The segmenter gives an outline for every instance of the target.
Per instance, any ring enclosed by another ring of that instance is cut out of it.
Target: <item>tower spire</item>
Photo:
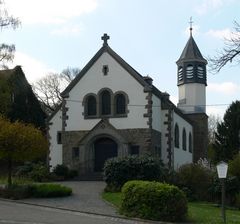
[[[190,36],[192,36],[192,32],[193,28],[192,29],[193,20],[192,22],[192,17],[191,15],[189,23],[190,25],[190,29],[189,27],[190,32]]]

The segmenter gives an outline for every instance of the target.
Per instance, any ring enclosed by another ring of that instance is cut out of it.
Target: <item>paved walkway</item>
[[[58,208],[62,208],[85,212],[93,213],[97,214],[115,216],[122,217],[121,215],[117,214],[115,208],[101,199],[101,194],[105,186],[105,183],[101,181],[74,181],[76,182],[70,181],[72,182],[58,182],[63,185],[71,187],[73,191],[73,195],[69,197],[57,198],[45,198],[47,199],[42,198],[38,199],[38,198],[25,199],[20,201],[28,203],[34,204],[54,207]]]

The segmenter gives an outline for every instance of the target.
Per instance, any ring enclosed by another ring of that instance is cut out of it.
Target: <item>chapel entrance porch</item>
[[[94,172],[102,172],[103,170],[104,164],[106,160],[110,158],[117,157],[118,155],[118,147],[117,143],[113,140],[107,137],[103,137],[98,139],[94,142]]]

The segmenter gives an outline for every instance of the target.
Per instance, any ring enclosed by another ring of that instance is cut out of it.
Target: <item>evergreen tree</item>
[[[225,113],[224,117],[222,122],[219,123],[217,127],[216,138],[214,146],[215,154],[215,161],[217,162],[222,160],[227,161],[233,159],[235,155],[239,154],[240,146],[240,101],[234,101],[229,107]]]

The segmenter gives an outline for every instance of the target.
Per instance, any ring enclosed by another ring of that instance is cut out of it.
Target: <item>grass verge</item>
[[[189,203],[188,204],[188,221],[194,223],[206,223],[219,224],[223,223],[221,215],[221,208],[216,206],[216,205],[210,203],[196,202],[191,202]],[[122,197],[121,193],[113,193],[105,192],[103,193],[102,194],[102,198],[112,204],[118,209],[120,208]],[[240,211],[238,210],[227,209],[226,212],[226,220],[228,224],[239,224],[240,222]]]

